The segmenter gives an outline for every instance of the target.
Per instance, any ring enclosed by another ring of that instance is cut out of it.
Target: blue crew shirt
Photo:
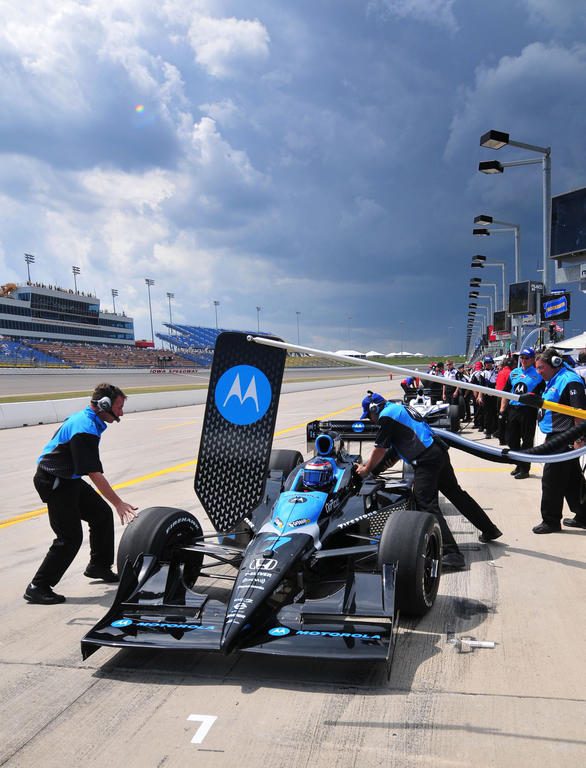
[[[525,371],[521,365],[511,371],[504,388],[504,391],[512,392],[519,395],[531,392],[539,393],[540,389],[543,389],[543,379],[534,366],[530,366]],[[508,405],[516,407],[531,407],[517,401],[511,400]]]
[[[434,436],[431,429],[418,412],[408,406],[396,403],[387,403],[380,413],[378,419],[379,431],[375,440],[375,446],[387,448],[393,447],[405,462],[412,463],[424,451],[434,443]]]
[[[75,413],[68,417],[55,433],[40,455],[38,461],[39,468],[52,475],[65,479],[75,479],[94,472],[104,472],[99,456],[99,443],[101,435],[107,426],[89,405],[83,410]]]
[[[586,398],[584,384],[580,376],[565,363],[546,385],[543,394],[543,399],[550,402],[563,404],[582,409],[586,408]],[[538,417],[539,428],[545,434],[564,432],[574,425],[574,417],[544,409],[540,409]]]

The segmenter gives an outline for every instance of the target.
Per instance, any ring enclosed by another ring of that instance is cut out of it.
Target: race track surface
[[[539,520],[540,468],[534,464],[529,480],[514,481],[507,466],[488,463],[452,449],[452,463],[463,486],[471,492],[505,534],[497,543],[481,545],[472,526],[442,499],[449,523],[466,557],[466,571],[443,574],[437,604],[423,620],[400,622],[390,678],[383,665],[341,664],[249,656],[100,650],[84,662],[80,657],[80,638],[108,609],[116,588],[84,578],[88,541],[56,589],[67,596],[66,604],[33,607],[21,595],[52,540],[46,513],[32,486],[35,459],[55,429],[54,424],[0,431],[2,503],[0,515],[2,618],[0,654],[0,764],[14,768],[81,766],[92,768],[123,765],[127,768],[202,766],[209,768],[244,766],[315,768],[371,768],[375,766],[508,768],[554,766],[582,768],[586,763],[586,678],[584,658],[586,562],[586,530],[538,537],[530,530]],[[193,476],[204,405],[127,415],[103,434],[101,454],[106,475],[124,499],[142,508],[161,505],[187,509],[205,521],[193,490]],[[281,395],[274,446],[305,451],[305,422],[332,414],[345,418],[357,418],[366,387],[357,384]],[[461,638],[494,642],[493,648],[470,648]],[[378,387],[383,395],[398,394],[398,382]]]

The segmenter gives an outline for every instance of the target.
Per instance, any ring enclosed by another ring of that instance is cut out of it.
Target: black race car
[[[271,449],[284,362],[284,351],[247,343],[245,334],[223,333],[216,343],[194,487],[216,532],[208,535],[190,512],[167,507],[146,508],[125,531],[118,550],[119,586],[112,608],[81,641],[84,659],[102,646],[256,653],[335,659],[389,661],[398,611],[421,616],[433,606],[440,581],[442,540],[438,523],[434,515],[413,510],[409,478],[392,479],[386,473],[363,481],[353,472],[363,441],[373,441],[378,427],[361,421],[311,422],[307,427],[309,460],[296,451]]]

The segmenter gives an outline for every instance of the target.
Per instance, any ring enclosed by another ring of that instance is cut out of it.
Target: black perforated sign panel
[[[216,341],[194,484],[196,493],[214,527],[220,532],[228,531],[253,510],[262,500],[269,463],[286,354],[284,350],[247,341],[246,333],[226,332],[219,335]]]

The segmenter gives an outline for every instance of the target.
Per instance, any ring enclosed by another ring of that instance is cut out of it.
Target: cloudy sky
[[[552,194],[586,186],[586,11],[583,0],[309,0],[14,0],[0,4],[0,283],[26,281],[25,253],[35,254],[31,279],[73,288],[72,264],[79,266],[78,289],[96,293],[110,309],[112,287],[119,291],[116,307],[135,317],[136,338],[151,337],[145,277],[156,281],[151,291],[155,332],[170,318],[166,293],[173,292],[174,321],[214,326],[216,300],[220,328],[269,330],[297,342],[315,347],[456,353],[464,348],[469,276],[500,283],[501,269],[470,270],[474,253],[505,261],[512,281],[514,244],[510,232],[473,238],[473,216],[482,213],[521,225],[522,279],[541,277],[541,166],[510,168],[497,177],[477,172],[478,161],[530,159],[528,151],[506,147],[496,152],[479,146],[479,136],[490,129],[505,131],[518,141],[552,148]],[[586,297],[574,287],[572,330],[586,328]]]

